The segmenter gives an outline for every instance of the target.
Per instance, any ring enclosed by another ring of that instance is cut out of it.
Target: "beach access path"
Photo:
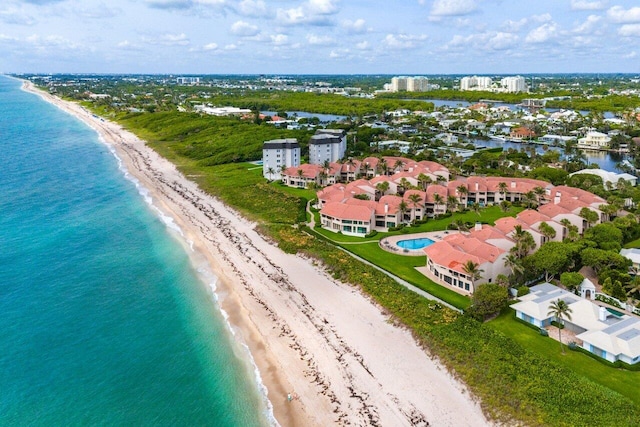
[[[77,104],[61,100],[26,83],[24,87],[88,124],[114,149],[128,172],[149,191],[155,207],[172,218],[182,231],[186,248],[196,266],[205,261],[218,278],[216,293],[238,340],[247,346],[257,366],[276,420],[282,426],[322,426],[345,425],[372,426],[482,426],[490,424],[483,414],[479,404],[462,384],[415,342],[409,331],[390,322],[388,315],[354,287],[334,280],[311,260],[283,252],[256,232],[255,226],[219,201],[202,191],[136,136],[116,124],[95,116]],[[298,398],[288,401],[289,393]]]

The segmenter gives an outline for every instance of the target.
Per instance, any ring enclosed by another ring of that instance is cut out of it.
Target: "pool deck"
[[[428,232],[390,236],[380,240],[379,243],[380,248],[388,252],[408,256],[424,256],[425,254],[423,249],[416,249],[416,250],[400,248],[397,244],[398,241],[424,238],[428,238],[436,242],[440,241],[448,235],[459,233],[459,231],[453,230],[444,230],[440,231]]]

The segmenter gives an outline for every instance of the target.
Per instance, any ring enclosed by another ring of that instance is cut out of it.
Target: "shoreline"
[[[355,288],[336,281],[309,261],[298,256],[285,254],[258,234],[251,223],[213,197],[208,195],[177,171],[173,164],[161,157],[141,140],[118,125],[95,116],[78,104],[62,100],[34,87],[31,82],[22,80],[24,90],[35,94],[82,121],[96,131],[108,146],[112,147],[125,170],[147,190],[161,213],[172,218],[199,258],[203,256],[217,280],[215,293],[220,307],[226,314],[236,338],[247,347],[271,402],[275,419],[281,426],[372,425],[415,425],[472,426],[489,425],[478,404],[463,384],[453,378],[440,363],[419,347],[408,331],[389,323],[386,315]],[[296,393],[297,399],[287,402],[287,393]]]

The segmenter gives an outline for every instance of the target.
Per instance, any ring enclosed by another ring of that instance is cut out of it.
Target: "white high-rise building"
[[[414,77],[407,77],[407,91],[412,92],[424,92],[429,90],[429,82],[427,78],[420,76]]]
[[[460,81],[460,90],[487,90],[491,89],[493,83],[491,77],[481,76],[465,76]]]
[[[347,140],[345,131],[340,129],[320,129],[311,138],[309,142],[309,163],[312,164],[323,165],[325,161],[336,162],[345,156]]]
[[[281,172],[283,168],[299,166],[301,156],[299,142],[295,138],[279,139],[263,142],[263,176],[270,180],[276,180],[281,179]]]
[[[516,93],[517,92],[528,92],[528,87],[525,78],[521,76],[513,76],[511,77],[506,77],[501,80],[501,86],[508,92]]]
[[[407,89],[407,77],[401,77],[403,76],[399,77],[393,77],[391,80],[391,91],[393,92],[406,91]]]

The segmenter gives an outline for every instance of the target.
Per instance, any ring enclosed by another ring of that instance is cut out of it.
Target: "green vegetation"
[[[640,417],[640,398],[637,385],[640,373],[617,370],[574,351],[561,355],[556,342],[545,338],[508,317],[483,324],[416,295],[377,270],[362,263],[325,241],[326,237],[339,241],[339,245],[459,307],[468,307],[469,299],[432,282],[414,269],[416,265],[425,265],[425,257],[406,257],[382,251],[376,242],[386,234],[381,233],[368,239],[352,238],[316,230],[322,238],[317,238],[291,226],[306,220],[304,206],[314,195],[313,191],[286,188],[277,183],[266,183],[258,167],[241,161],[259,158],[259,151],[263,140],[286,136],[297,136],[302,140],[305,135],[231,118],[202,117],[194,113],[119,114],[120,122],[151,143],[153,148],[175,163],[184,174],[195,181],[206,191],[220,198],[259,224],[260,229],[287,252],[304,254],[320,261],[335,278],[360,287],[388,312],[392,319],[409,327],[418,340],[461,378],[483,402],[483,407],[490,416],[509,424],[544,425],[634,425]],[[324,112],[352,114],[376,113],[381,105],[362,103],[351,106],[340,97],[286,96],[270,93],[253,98],[233,98],[235,106],[275,110],[298,110],[323,112],[321,107],[309,103],[316,99],[341,99]],[[395,233],[443,230],[455,223],[493,222],[505,214],[498,206],[476,212],[468,211],[400,230]],[[626,231],[621,228],[625,239],[637,238],[636,230]],[[379,100],[394,103],[393,109],[405,104],[396,100]],[[522,208],[512,207],[507,214],[514,215]],[[248,103],[238,105],[238,99]]]
[[[597,97],[573,97],[569,100],[557,101],[551,101],[547,103],[547,107],[552,108],[557,108],[594,111],[602,113],[608,111],[623,111],[637,107],[638,99],[630,96],[618,95],[612,95]]]
[[[614,369],[602,362],[602,359],[587,357],[582,353],[570,351],[563,355],[556,341],[542,336],[536,328],[532,328],[516,320],[514,310],[508,310],[496,319],[488,323],[487,326],[504,333],[520,345],[538,356],[541,360],[545,360],[559,367],[569,369],[593,382],[604,386],[632,400],[640,408],[640,389],[636,386],[640,379],[640,372]],[[587,397],[588,393],[584,392]]]
[[[150,114],[129,114],[118,119],[124,126],[134,131],[143,138],[153,144],[155,148],[163,143],[167,145],[169,149],[179,156],[198,161],[202,166],[207,166],[260,159],[262,155],[262,145],[265,140],[288,137],[294,138],[298,137],[301,142],[308,140],[309,135],[302,131],[290,131],[279,129],[267,124],[257,125],[252,122],[233,117],[220,117],[201,115],[193,113],[165,112]]]
[[[419,101],[408,101],[399,99],[365,98],[351,98],[329,94],[290,92],[255,91],[248,93],[244,93],[242,97],[235,94],[213,95],[205,101],[220,105],[233,105],[237,107],[263,111],[301,111],[324,114],[334,114],[355,117],[371,114],[379,114],[398,109],[421,110],[432,110],[434,105]]]

